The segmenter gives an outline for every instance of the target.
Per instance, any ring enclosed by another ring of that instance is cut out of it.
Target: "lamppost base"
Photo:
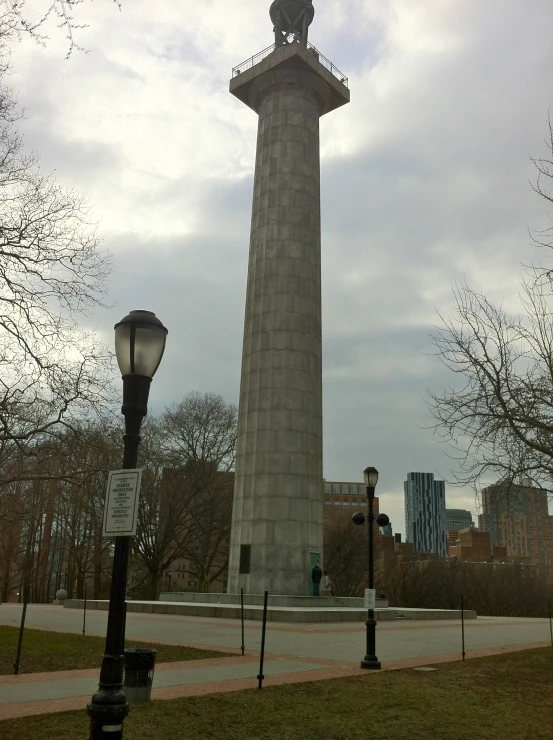
[[[379,660],[378,660],[376,656],[372,656],[366,655],[364,659],[361,662],[360,667],[364,669],[373,670],[381,670],[381,664]]]
[[[123,724],[124,720],[129,713],[129,706],[123,693],[112,698],[116,701],[118,697],[122,703],[112,703],[104,704],[93,701],[101,698],[98,692],[87,706],[87,713],[90,718],[89,740],[102,740],[108,737],[112,740],[122,740],[123,736]]]

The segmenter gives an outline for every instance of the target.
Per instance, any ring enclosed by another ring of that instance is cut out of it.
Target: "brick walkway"
[[[99,669],[35,674],[25,674],[18,676],[0,676],[0,721],[26,716],[84,709],[97,685]],[[206,660],[166,663],[156,666],[154,685],[163,682],[172,672],[177,676],[201,672],[207,680],[164,686],[152,690],[152,700],[166,700],[256,688],[259,654],[252,653],[244,656]],[[363,671],[357,664],[319,659],[269,654],[265,656],[263,686],[273,686],[351,676],[368,675],[375,676],[379,673]],[[458,661],[460,656],[456,654],[438,655],[425,659],[415,658],[393,661],[383,665],[382,670],[395,670]],[[551,642],[542,642],[467,652],[467,658],[471,658],[549,646]],[[52,695],[68,693],[84,679],[91,686],[89,692],[82,695],[56,698]],[[213,680],[215,675],[228,672],[237,676],[226,680]],[[33,701],[22,701],[24,696],[33,696]],[[14,700],[19,694],[19,701],[10,701],[9,693]],[[46,688],[47,698],[40,698]],[[248,675],[242,678],[245,668]]]
[[[240,654],[240,625],[236,621],[128,613],[127,636],[132,639],[221,650],[235,655],[217,659],[160,664],[156,666],[152,699],[160,700],[256,688],[259,665],[260,623],[245,622],[246,656]],[[268,624],[263,686],[269,686],[357,675],[372,675],[358,668],[365,644],[365,626],[357,622],[336,624]],[[84,709],[98,685],[99,665],[97,669],[16,676],[0,676],[0,720],[37,714]],[[382,622],[377,629],[377,653],[384,670],[410,668],[459,660],[461,656],[460,622]],[[481,618],[466,623],[466,656],[470,658],[551,645],[548,620]],[[82,629],[82,611],[31,604],[27,614],[27,627],[77,633]],[[105,635],[106,612],[91,612],[87,617],[87,634]],[[0,624],[19,625],[21,606],[2,604],[0,608]]]

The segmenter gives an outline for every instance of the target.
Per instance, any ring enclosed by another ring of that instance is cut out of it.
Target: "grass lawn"
[[[54,671],[93,668],[99,668],[105,645],[105,638],[75,634],[25,629],[20,664],[20,673],[49,672]],[[157,649],[157,662],[169,662],[223,657],[230,654],[186,647],[156,644],[127,640],[126,647],[147,647]],[[19,632],[19,628],[8,626],[0,626],[0,675],[13,675]]]
[[[131,740],[178,738],[182,740],[319,740],[451,740],[550,740],[553,736],[553,649],[547,648],[441,665],[436,672],[420,673],[410,670],[393,671],[357,677],[244,691],[234,693],[134,705],[125,724],[125,737]],[[21,740],[80,740],[87,736],[87,717],[83,711],[0,722],[0,737]]]

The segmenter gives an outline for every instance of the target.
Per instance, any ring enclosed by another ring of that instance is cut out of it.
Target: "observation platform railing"
[[[271,54],[278,48],[275,43],[233,68],[232,75],[234,77],[250,69],[262,61]],[[348,78],[329,60],[314,46],[308,41],[305,48],[313,51],[318,57],[318,61],[337,79],[348,88]],[[293,40],[288,43],[300,43],[299,41]]]

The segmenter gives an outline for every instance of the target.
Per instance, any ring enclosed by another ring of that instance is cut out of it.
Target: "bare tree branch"
[[[457,376],[455,386],[438,393],[429,391],[430,409],[435,421],[435,432],[447,442],[458,465],[455,482],[477,486],[482,478],[491,475],[512,481],[523,475],[528,476],[549,490],[553,473],[553,309],[551,283],[553,273],[546,267],[530,267],[521,283],[521,315],[513,315],[464,283],[455,286],[456,308],[450,318],[440,317],[441,325],[436,328],[432,340],[439,360]],[[553,126],[549,120],[548,157],[532,160],[539,174],[533,190],[549,203],[553,198],[547,184],[553,177]],[[541,246],[553,247],[551,228],[536,242]]]

